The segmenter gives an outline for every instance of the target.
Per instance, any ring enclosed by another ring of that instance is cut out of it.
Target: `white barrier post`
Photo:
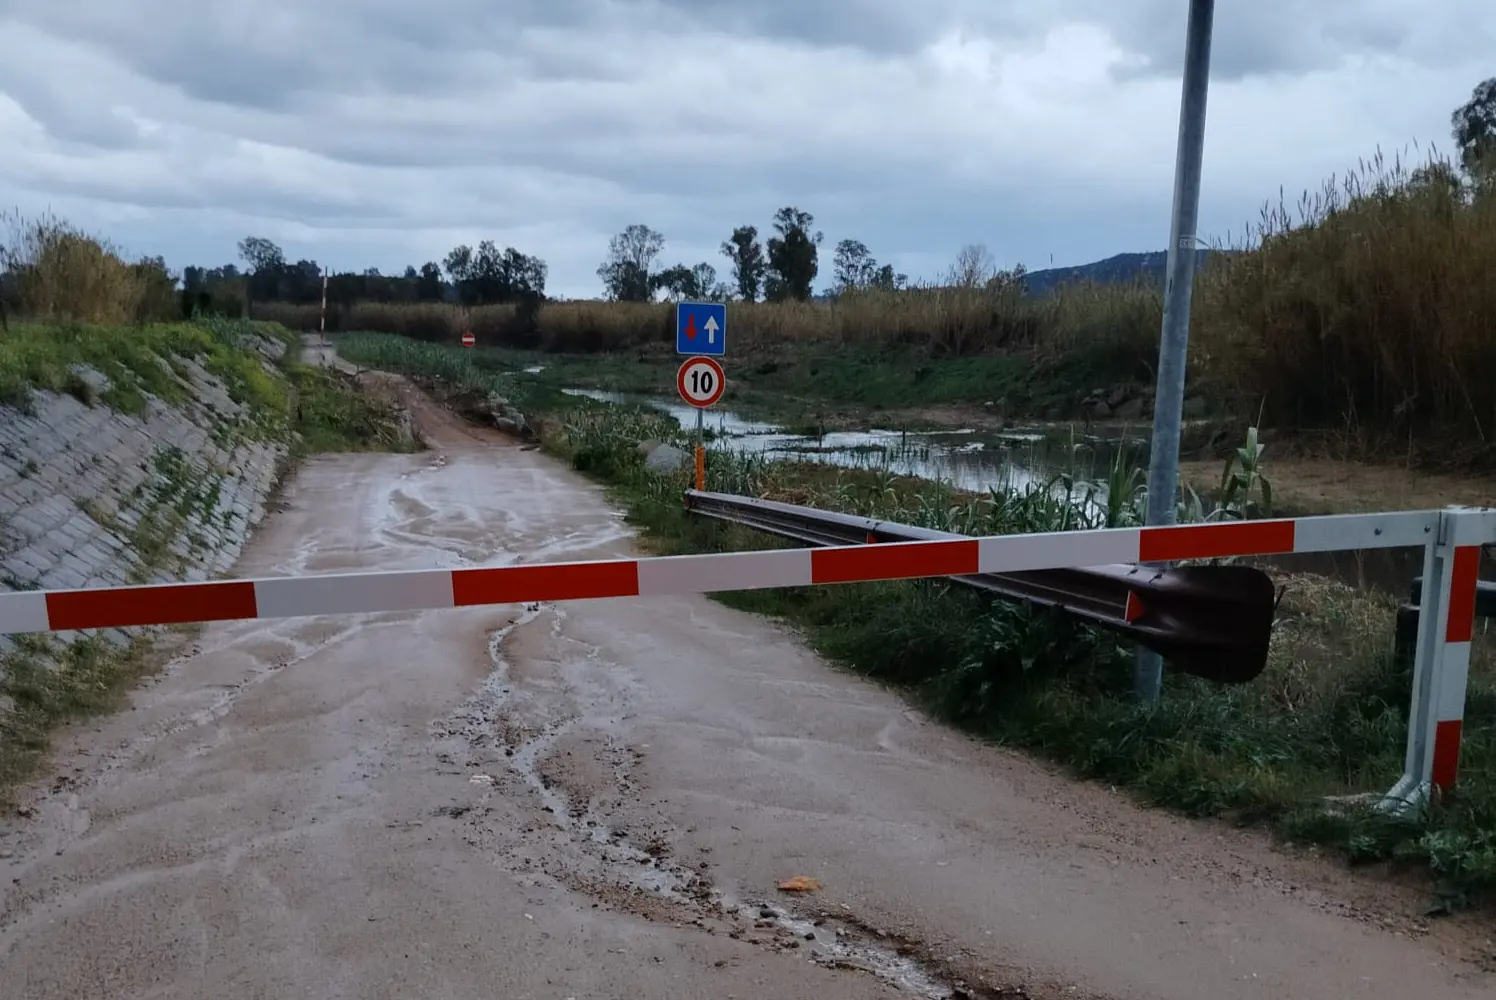
[[[1496,510],[1451,507],[1441,513],[1437,535],[1426,545],[1404,773],[1382,800],[1383,808],[1397,813],[1418,810],[1454,787],[1458,768],[1481,548],[1496,539]]]
[[[325,325],[327,304],[328,282],[328,270],[325,266],[322,278],[322,291],[319,318],[319,340],[320,356],[323,363],[327,363],[326,347],[327,343]]]

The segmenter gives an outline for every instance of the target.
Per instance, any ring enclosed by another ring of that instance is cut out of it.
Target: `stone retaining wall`
[[[45,589],[207,579],[230,569],[262,515],[288,456],[288,441],[266,433],[263,424],[232,399],[221,381],[190,359],[173,359],[172,366],[187,394],[187,402],[168,404],[151,397],[142,416],[120,412],[93,400],[110,386],[105,376],[90,369],[75,369],[82,390],[77,395],[37,392],[30,412],[0,405],[0,590]],[[18,655],[57,663],[82,633],[55,633],[49,641],[0,636],[0,680]],[[255,344],[271,368],[284,346],[266,340]],[[121,648],[144,630],[112,630],[103,635]]]

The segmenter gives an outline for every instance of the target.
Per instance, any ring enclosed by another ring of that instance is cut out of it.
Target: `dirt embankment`
[[[55,771],[0,833],[0,963],[18,997],[576,997],[899,997],[1326,998],[1489,998],[1496,981],[1479,967],[1490,929],[1474,920],[1431,924],[1420,916],[1421,894],[1268,848],[1256,834],[1149,813],[1107,788],[1073,783],[1047,767],[932,725],[890,693],[827,667],[781,628],[702,598],[674,597],[211,625],[124,713],[71,734]],[[465,425],[415,395],[408,397],[430,451],[423,454],[322,456],[301,469],[235,571],[242,575],[484,565],[611,556],[633,551],[632,533],[594,485],[490,431]],[[794,875],[818,878],[819,890],[795,894],[776,888]]]

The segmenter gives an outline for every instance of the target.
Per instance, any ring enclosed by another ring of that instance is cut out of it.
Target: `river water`
[[[963,490],[1007,492],[1045,484],[1066,473],[1095,484],[1090,505],[1105,504],[1107,472],[1120,446],[1132,448],[1137,463],[1146,463],[1147,439],[1108,439],[1071,432],[1068,426],[1036,425],[996,433],[971,429],[920,431],[872,428],[866,430],[829,432],[819,437],[788,433],[779,425],[753,420],[733,411],[714,408],[707,411],[704,426],[711,438],[710,446],[784,459],[821,462],[847,468],[883,469],[889,472],[945,482]],[[1269,569],[1322,573],[1351,584],[1402,596],[1422,565],[1421,549],[1396,549],[1270,557],[1252,561]],[[672,397],[569,388],[566,393],[613,404],[649,406],[669,414],[685,429],[695,429],[696,409]]]
[[[941,481],[967,491],[1014,490],[1048,482],[1063,472],[1080,478],[1104,480],[1119,443],[1116,439],[1074,435],[1052,426],[1025,427],[995,432],[966,429],[908,431],[878,427],[852,431],[830,431],[820,436],[790,433],[777,425],[754,420],[733,411],[713,408],[706,412],[703,425],[710,437],[710,446],[774,458],[821,462],[847,468],[884,469],[891,473]],[[647,406],[669,414],[685,429],[695,429],[696,409],[668,397],[584,389],[566,389],[568,394],[616,404]],[[1146,441],[1140,439],[1127,442],[1141,458],[1146,454]]]

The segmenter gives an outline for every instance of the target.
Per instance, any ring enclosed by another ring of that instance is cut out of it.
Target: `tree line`
[[[719,281],[716,268],[709,262],[656,267],[665,245],[665,237],[645,224],[633,224],[610,240],[608,256],[596,271],[609,300],[639,302],[653,301],[663,292],[667,299],[802,301],[810,299],[820,268],[819,256],[824,234],[815,229],[811,213],[788,205],[774,213],[771,236],[761,241],[757,227],[749,225],[736,226],[719,247],[729,266],[729,281]],[[833,250],[833,294],[861,288],[899,289],[907,286],[908,278],[886,263],[880,265],[864,242],[843,238]]]
[[[290,263],[279,246],[262,237],[247,237],[237,244],[243,268],[233,263],[214,268],[188,266],[182,273],[182,292],[186,302],[202,311],[213,311],[225,301],[274,301],[307,306],[321,301],[325,281],[328,304],[345,306],[360,302],[402,303],[449,302],[472,306],[538,301],[544,297],[547,270],[545,262],[511,247],[500,251],[492,241],[481,241],[476,248],[459,244],[439,263],[433,261],[406,267],[401,275],[384,275],[376,267],[359,272],[326,273],[318,262],[305,259]]]
[[[182,273],[183,305],[189,313],[235,311],[254,301],[310,305],[320,303],[325,286],[329,306],[346,307],[358,302],[401,303],[443,302],[471,306],[514,304],[534,309],[546,300],[547,264],[542,258],[488,241],[454,247],[442,261],[409,266],[399,275],[384,275],[375,267],[359,272],[326,273],[315,260],[288,261],[281,247],[266,238],[251,236],[238,242],[239,262],[212,268],[189,266]],[[610,239],[607,256],[597,270],[605,299],[622,302],[694,299],[752,301],[809,301],[819,272],[822,238],[810,213],[792,206],[776,211],[767,240],[753,224],[735,227],[719,249],[728,262],[727,281],[719,280],[717,268],[708,262],[661,265],[665,236],[644,223],[632,224]],[[895,290],[908,287],[908,278],[888,264],[880,264],[862,241],[844,238],[833,249],[833,294],[864,288]]]

